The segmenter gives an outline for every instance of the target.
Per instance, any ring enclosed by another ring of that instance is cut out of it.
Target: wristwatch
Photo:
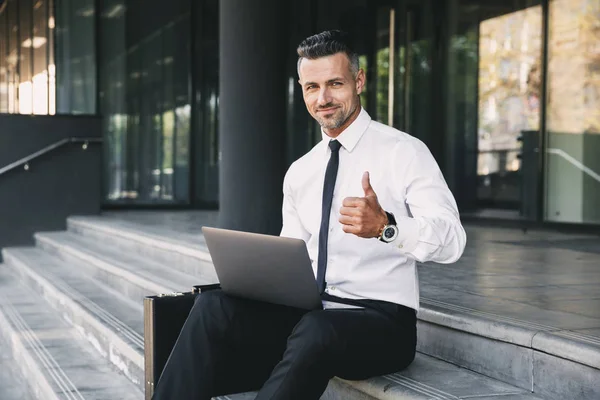
[[[394,215],[386,211],[386,214],[388,218],[388,223],[383,227],[378,239],[385,243],[390,243],[394,241],[397,237],[399,232],[396,221]]]

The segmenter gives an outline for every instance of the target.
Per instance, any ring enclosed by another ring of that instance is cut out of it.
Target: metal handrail
[[[84,143],[84,149],[87,148],[87,143],[101,143],[103,139],[95,137],[68,137],[60,140],[41,149],[6,166],[0,169],[0,176],[24,165],[26,165],[33,160],[39,158],[39,157],[55,150],[67,144],[74,143]]]
[[[558,155],[579,169],[598,182],[600,182],[600,174],[597,173],[590,168],[586,166],[578,160],[564,151],[560,149],[552,148],[547,149],[547,153]]]

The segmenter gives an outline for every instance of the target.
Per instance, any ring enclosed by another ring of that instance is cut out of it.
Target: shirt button
[[[335,291],[336,289],[336,287],[335,286],[331,286],[328,288],[332,291]]]
[[[399,248],[403,248],[403,244],[399,244],[398,247]]]

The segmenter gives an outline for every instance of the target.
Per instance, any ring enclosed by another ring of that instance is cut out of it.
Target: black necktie
[[[324,292],[326,283],[325,279],[327,264],[327,249],[329,226],[330,217],[333,195],[337,174],[339,163],[339,150],[342,144],[336,140],[333,140],[328,143],[331,150],[331,154],[325,174],[322,205],[322,215],[320,227],[319,240],[318,265],[317,276],[317,282],[320,294]]]

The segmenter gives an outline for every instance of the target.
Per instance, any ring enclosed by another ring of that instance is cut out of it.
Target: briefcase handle
[[[192,292],[198,294],[212,290],[220,289],[221,285],[218,283],[214,284],[196,285],[193,286]]]

